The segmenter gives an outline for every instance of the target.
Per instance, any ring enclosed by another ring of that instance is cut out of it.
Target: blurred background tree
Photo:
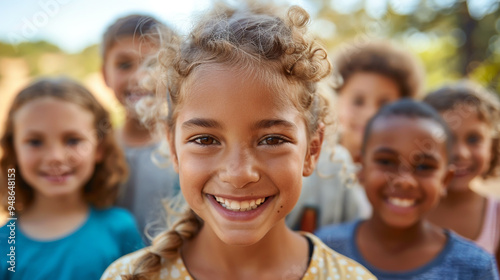
[[[329,49],[335,51],[343,42],[379,38],[391,38],[406,46],[417,54],[423,61],[427,74],[427,88],[434,88],[446,82],[465,77],[473,79],[481,84],[500,92],[500,12],[498,0],[407,0],[356,0],[352,1],[332,0],[313,0],[317,13],[314,27],[317,33],[325,42]]]

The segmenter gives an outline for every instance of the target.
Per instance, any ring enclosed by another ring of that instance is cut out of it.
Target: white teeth
[[[389,197],[388,200],[388,202],[396,206],[403,207],[410,207],[414,205],[415,205],[416,200],[414,199],[405,199],[401,198]]]
[[[249,207],[250,203],[247,201],[243,201],[240,203],[241,209],[245,209]]]
[[[236,211],[247,211],[255,209],[264,202],[266,198],[259,198],[255,200],[251,200],[241,201],[231,200],[224,198],[216,196],[214,196],[217,202],[218,202],[224,207],[229,210]]]
[[[235,201],[231,201],[230,206],[231,209],[234,210],[240,210],[241,208],[241,204],[239,202]]]

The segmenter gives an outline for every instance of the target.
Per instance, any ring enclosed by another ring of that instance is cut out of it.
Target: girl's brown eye
[[[278,137],[268,137],[264,139],[260,142],[260,144],[267,145],[278,145],[283,143],[284,141],[284,140]]]
[[[279,139],[270,137],[265,139],[266,143],[266,144],[271,145],[275,145],[279,143],[280,141]]]
[[[364,101],[363,97],[358,96],[353,100],[353,104],[357,106],[363,106],[365,102]]]
[[[197,139],[197,142],[200,144],[205,145],[209,145],[214,144],[214,139],[210,137],[201,137]]]

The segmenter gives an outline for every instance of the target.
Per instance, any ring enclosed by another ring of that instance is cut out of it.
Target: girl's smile
[[[239,200],[229,199],[217,196],[207,195],[207,197],[217,210],[223,216],[229,220],[238,221],[247,221],[255,218],[263,212],[267,207],[270,203],[274,196],[270,197],[266,197],[254,199],[249,199]]]

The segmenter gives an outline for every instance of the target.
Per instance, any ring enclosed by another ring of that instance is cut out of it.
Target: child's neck
[[[443,206],[452,206],[466,202],[469,202],[477,199],[481,197],[481,196],[474,191],[469,187],[465,190],[456,191],[452,190],[448,190],[447,195],[440,200],[440,205],[439,203],[438,207]]]
[[[158,140],[154,137],[153,137],[150,130],[141,123],[138,119],[127,116],[123,127],[120,132],[120,138],[126,146],[135,147],[146,146],[152,144]]]
[[[369,232],[373,239],[378,241],[383,247],[398,249],[396,248],[411,246],[416,243],[422,242],[422,240],[426,238],[426,235],[430,227],[429,223],[421,221],[410,227],[398,229],[387,225],[383,222],[376,220],[378,219],[373,217],[367,221],[361,226],[365,226],[365,232]]]
[[[396,228],[389,226],[377,218],[372,218],[361,224],[355,237],[356,243],[361,253],[367,262],[381,270],[394,271],[406,271],[416,269],[425,265],[437,256],[443,249],[446,243],[446,236],[441,228],[435,226],[425,220],[421,220],[414,225],[406,228]]]
[[[182,248],[182,255],[185,263],[191,274],[197,279],[281,279],[283,275],[293,273],[294,279],[300,279],[307,269],[308,261],[308,244],[305,238],[287,228],[283,220],[283,225],[277,225],[255,244],[248,246],[227,245],[220,240],[211,229],[204,226],[196,237]],[[203,277],[207,275],[211,275],[211,277]],[[293,271],[289,270],[293,267]]]
[[[486,198],[469,189],[458,191],[448,191],[447,196],[441,200],[437,207],[429,214],[429,220],[439,226],[450,229],[467,238],[474,240],[478,238],[482,231],[484,221],[486,212],[487,202]]]
[[[26,212],[34,212],[43,215],[58,215],[70,212],[81,211],[82,209],[86,211],[88,208],[88,203],[85,201],[80,192],[62,197],[58,197],[54,198],[45,196],[40,194],[36,194],[32,205],[28,208]]]
[[[47,197],[36,193],[33,203],[21,214],[20,227],[26,235],[39,239],[54,239],[65,235],[73,231],[85,221],[88,215],[89,206],[80,193],[64,197],[54,198]]]

